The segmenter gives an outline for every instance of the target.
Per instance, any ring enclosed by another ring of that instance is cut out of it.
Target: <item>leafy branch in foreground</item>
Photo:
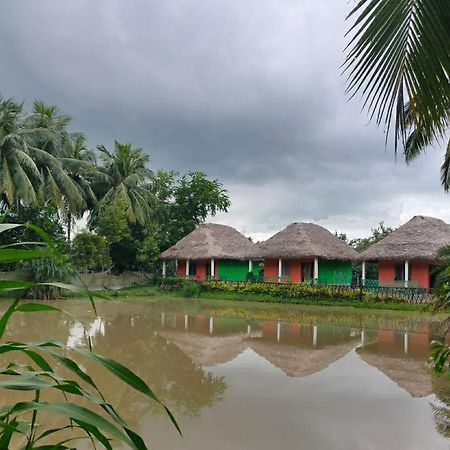
[[[134,431],[104,397],[94,381],[77,361],[86,359],[97,364],[124,383],[140,392],[145,396],[161,405],[180,434],[181,432],[175,419],[169,409],[161,403],[149,386],[138,376],[120,363],[105,356],[95,354],[90,346],[89,350],[78,348],[69,348],[63,343],[52,340],[26,343],[16,342],[5,342],[3,338],[10,319],[16,313],[57,312],[71,315],[54,305],[35,303],[21,303],[17,298],[0,317],[0,354],[18,356],[0,367],[0,389],[35,393],[32,401],[20,401],[11,405],[0,404],[0,448],[9,448],[13,443],[25,450],[50,448],[55,449],[68,449],[80,439],[90,439],[94,446],[99,444],[108,449],[113,449],[113,439],[121,441],[134,449],[147,449],[146,445],[140,435]],[[0,247],[0,263],[29,260],[40,258],[59,257],[54,246],[43,231],[32,225],[25,225],[38,233],[45,243],[26,243],[26,249],[16,245],[5,245]],[[0,292],[19,291],[36,286],[36,282],[0,280]],[[40,422],[37,417],[42,413],[56,415],[63,419],[64,423],[57,427],[51,428]],[[93,295],[86,290],[60,283],[47,283],[56,287],[76,291],[83,290],[89,296],[94,307]],[[0,224],[0,233],[22,226],[15,224]],[[52,391],[62,395],[61,401],[50,401]],[[66,373],[70,373],[74,379],[62,375],[58,369],[64,369]]]
[[[347,18],[356,19],[348,32],[350,41],[346,49],[347,53],[343,67],[348,76],[347,92],[353,96],[360,92],[363,98],[363,106],[378,125],[384,125],[388,137],[391,126],[395,126],[395,150],[399,141],[403,144],[405,160],[409,162],[420,154],[432,143],[448,139],[450,123],[450,10],[448,0],[359,0]],[[450,141],[441,170],[441,180],[446,190],[450,188]]]

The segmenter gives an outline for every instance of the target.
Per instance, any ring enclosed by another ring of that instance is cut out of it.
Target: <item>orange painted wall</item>
[[[206,276],[206,266],[205,261],[198,261],[196,262],[197,264],[196,277],[194,277],[198,280],[204,280]]]
[[[378,280],[381,281],[393,281],[395,277],[395,262],[381,262],[379,263],[378,276]]]
[[[197,268],[196,275],[195,279],[200,280],[204,280],[206,276],[206,264],[210,264],[210,263],[209,259],[208,261],[202,260],[204,261],[197,261]],[[186,275],[186,261],[184,260],[178,260],[178,263],[177,276],[181,277],[185,277]],[[216,260],[215,263],[215,278],[217,279],[218,275],[217,270],[218,272],[218,260]]]
[[[278,260],[272,260],[266,259],[264,262],[264,279],[267,281],[274,281],[278,276]]]
[[[423,262],[410,261],[410,280],[418,282],[420,287],[429,288],[430,286],[429,263]],[[379,272],[378,277],[379,281],[390,281],[394,280],[395,276],[395,265],[399,263],[402,264],[404,262],[398,262],[398,263],[389,261],[390,262],[379,262]]]
[[[264,277],[266,281],[275,281],[278,277],[278,259],[266,259],[264,262]],[[288,260],[289,273],[290,283],[300,283],[302,278],[302,261],[298,260]]]
[[[411,281],[417,281],[420,287],[429,288],[430,286],[430,282],[429,263],[425,262],[415,262],[411,262],[411,270],[410,277]]]
[[[186,264],[184,260],[178,260],[177,276],[181,277],[185,277],[186,275],[186,270],[185,272],[186,266]]]
[[[290,279],[291,283],[300,283],[302,279],[302,262],[298,260],[289,260],[289,269]]]

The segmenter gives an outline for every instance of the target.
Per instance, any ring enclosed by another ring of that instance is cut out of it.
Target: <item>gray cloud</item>
[[[263,238],[292,221],[311,220],[354,236],[368,234],[371,226],[383,218],[388,224],[397,225],[416,213],[435,215],[450,220],[448,201],[439,184],[438,173],[443,149],[431,149],[428,155],[406,167],[400,157],[396,164],[392,149],[385,150],[383,132],[368,121],[358,101],[348,102],[344,93],[346,80],[340,74],[346,25],[344,18],[350,6],[346,0],[335,1],[249,0],[231,3],[207,0],[164,1],[80,0],[71,2],[3,0],[0,9],[0,53],[4,63],[0,71],[0,91],[5,95],[29,100],[40,98],[74,115],[74,128],[86,131],[92,145],[99,143],[110,145],[114,139],[132,142],[151,154],[154,167],[181,170],[200,169],[222,180],[231,193],[233,205],[229,213],[216,218],[258,238]]]

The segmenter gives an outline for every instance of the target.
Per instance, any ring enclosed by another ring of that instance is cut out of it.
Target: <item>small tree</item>
[[[74,266],[81,270],[89,271],[90,270],[102,270],[111,264],[111,259],[109,253],[109,245],[107,239],[104,237],[88,231],[83,231],[74,236],[71,253]]]

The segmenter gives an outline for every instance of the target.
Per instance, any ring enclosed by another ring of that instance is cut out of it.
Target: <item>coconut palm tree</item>
[[[395,152],[399,142],[403,145],[404,157],[408,163],[424,151],[426,147],[433,143],[448,140],[450,124],[450,9],[448,0],[360,0],[347,17],[355,20],[348,33],[350,41],[346,49],[347,55],[344,64],[344,72],[348,74],[348,84],[347,91],[353,96],[360,92],[370,118],[375,118],[378,125],[385,125],[387,138],[393,125],[394,131]],[[450,188],[450,141],[441,169],[441,180],[446,191]]]
[[[35,101],[30,119],[34,124],[36,129],[45,131],[45,133],[35,133],[28,146],[29,153],[35,162],[41,174],[42,181],[40,192],[40,198],[41,202],[49,201],[53,203],[64,213],[68,210],[77,211],[88,208],[82,191],[77,184],[66,171],[62,159],[64,155],[64,150],[70,138],[67,128],[71,120],[71,116],[60,114],[56,106],[49,106],[39,101]]]
[[[67,240],[70,244],[73,224],[75,218],[79,218],[88,210],[94,210],[97,206],[97,198],[92,188],[92,182],[97,180],[100,174],[96,166],[95,156],[92,150],[87,148],[84,135],[80,133],[74,133],[66,140],[60,160],[66,173],[76,185],[85,202],[81,208],[73,209],[73,205],[67,203],[65,208],[67,221]]]
[[[123,144],[115,141],[113,152],[108,150],[103,145],[97,146],[103,163],[100,169],[102,173],[102,179],[96,185],[97,196],[99,199],[99,211],[112,204],[120,204],[124,205],[126,218],[131,223],[137,223],[144,224],[150,216],[152,210],[151,205],[154,199],[150,184],[153,179],[153,173],[147,166],[150,160],[149,156],[144,154],[141,149],[133,148],[131,144]]]
[[[37,193],[41,180],[40,173],[36,164],[29,153],[28,147],[28,143],[33,136],[37,131],[29,119],[23,112],[22,105],[15,102],[11,99],[4,99],[0,96],[0,192],[2,203],[8,207],[17,207],[21,202],[25,204],[37,204]]]

